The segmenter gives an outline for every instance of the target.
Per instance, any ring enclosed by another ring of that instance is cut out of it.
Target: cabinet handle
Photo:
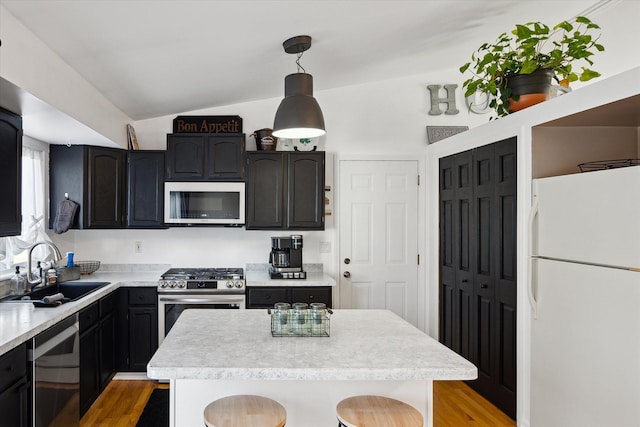
[[[463,279],[462,282],[463,283],[468,283],[468,280],[467,279]]]
[[[481,289],[485,289],[488,288],[488,284],[481,284],[480,287]]]
[[[309,300],[313,300],[314,298],[314,296],[313,295],[309,295]]]

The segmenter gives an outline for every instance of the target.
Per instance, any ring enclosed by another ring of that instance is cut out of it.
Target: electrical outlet
[[[331,253],[331,242],[325,241],[321,241],[320,244],[320,253]]]
[[[135,241],[135,253],[142,253],[142,242],[140,241]]]

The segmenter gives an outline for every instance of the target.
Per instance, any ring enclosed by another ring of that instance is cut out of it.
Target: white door
[[[340,161],[339,205],[340,247],[340,308],[356,308],[389,309],[417,327],[418,301],[418,161]]]

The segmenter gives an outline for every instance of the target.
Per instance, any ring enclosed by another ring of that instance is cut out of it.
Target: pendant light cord
[[[302,51],[303,52],[298,52],[297,55],[296,63],[298,70],[299,73],[300,71],[301,69],[303,73],[306,73],[306,70],[301,66],[300,61],[301,58],[304,52]]]

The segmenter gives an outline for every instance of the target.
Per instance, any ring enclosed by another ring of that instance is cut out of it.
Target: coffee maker
[[[306,272],[303,271],[302,265],[302,253],[303,241],[301,235],[292,235],[284,237],[271,237],[271,245],[272,247],[269,258],[270,268],[270,275],[271,279],[306,279]]]

